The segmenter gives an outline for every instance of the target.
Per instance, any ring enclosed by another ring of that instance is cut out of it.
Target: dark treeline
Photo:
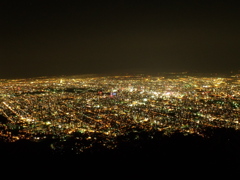
[[[133,169],[154,171],[158,169],[169,168],[171,169],[176,168],[186,169],[191,168],[203,168],[238,169],[240,160],[240,131],[229,128],[211,128],[204,130],[205,137],[194,134],[185,135],[182,133],[177,131],[170,135],[164,135],[163,132],[154,130],[150,131],[145,131],[137,127],[134,129],[129,129],[128,135],[117,137],[116,142],[117,144],[117,148],[111,150],[106,148],[100,143],[96,143],[88,150],[79,154],[75,154],[71,149],[76,141],[76,137],[84,136],[84,134],[78,133],[74,134],[74,136],[63,144],[63,148],[58,151],[54,150],[50,147],[53,142],[50,138],[40,142],[33,142],[26,140],[22,140],[12,143],[0,142],[0,146],[1,160],[5,160],[6,164],[17,164],[26,163],[35,168],[36,165],[48,168],[53,168],[57,167],[63,169],[67,168],[71,169],[83,167],[92,169],[95,168],[108,168],[116,169],[116,167],[123,167],[129,170]],[[80,143],[89,143],[88,141]]]

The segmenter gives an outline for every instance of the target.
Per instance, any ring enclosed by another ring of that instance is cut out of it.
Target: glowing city
[[[25,139],[38,142],[51,136],[51,137],[57,141],[52,144],[52,149],[57,149],[57,144],[66,141],[77,133],[86,135],[86,139],[94,142],[99,141],[107,148],[112,149],[116,148],[115,137],[128,134],[128,129],[133,129],[136,125],[147,131],[153,130],[162,131],[167,135],[177,130],[185,134],[196,134],[200,136],[204,136],[203,132],[205,128],[214,127],[222,127],[240,129],[240,82],[239,75],[234,75],[227,77],[206,77],[190,76],[185,73],[181,74],[162,76],[139,75],[113,76],[92,76],[60,77],[46,77],[22,79],[1,79],[0,84],[0,91],[1,97],[0,114],[8,120],[4,123],[0,124],[1,128],[0,135],[2,140],[9,142],[15,142],[21,139]],[[87,147],[80,144],[74,144],[74,151],[78,153],[90,148],[93,144],[89,143]],[[108,138],[98,140],[94,134],[97,134]]]

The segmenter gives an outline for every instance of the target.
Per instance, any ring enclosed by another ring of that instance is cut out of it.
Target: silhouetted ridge
[[[0,151],[2,158],[27,159],[33,158],[42,161],[50,162],[57,165],[57,162],[62,162],[64,167],[68,166],[73,167],[73,163],[82,162],[78,165],[103,162],[108,164],[117,165],[124,163],[128,166],[140,167],[143,164],[151,166],[154,164],[158,167],[173,166],[171,167],[183,166],[190,167],[193,165],[197,166],[216,167],[228,167],[235,168],[239,167],[238,163],[240,160],[240,131],[238,130],[223,128],[210,128],[205,130],[206,138],[195,134],[184,135],[182,132],[176,131],[170,135],[166,135],[162,132],[153,130],[147,132],[143,130],[129,132],[127,135],[117,137],[116,143],[117,148],[111,150],[106,148],[102,143],[85,140],[85,134],[76,133],[75,137],[79,139],[72,138],[64,142],[63,148],[58,150],[58,152],[54,152],[50,147],[52,144],[52,140],[48,140],[41,142],[31,142],[27,140],[20,140],[14,143],[7,143],[1,142]],[[75,155],[71,149],[75,143],[81,143],[85,145],[93,142],[93,147],[84,152]],[[95,134],[96,137],[102,138],[103,142],[105,137],[101,134]],[[63,163],[68,161],[68,165]]]

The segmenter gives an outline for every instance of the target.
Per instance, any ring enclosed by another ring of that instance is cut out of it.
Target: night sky
[[[187,1],[181,0],[147,1],[139,0],[135,1],[131,0],[80,0],[76,1],[66,0],[0,0],[0,68],[0,78],[16,78],[61,75],[123,73],[151,73],[179,71],[217,72],[240,71],[240,7],[235,1],[227,0],[191,0]]]

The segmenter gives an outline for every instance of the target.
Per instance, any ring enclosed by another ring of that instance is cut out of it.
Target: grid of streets
[[[0,114],[9,120],[5,123],[0,123],[0,137],[6,141],[10,142],[14,142],[20,139],[28,139],[34,141],[39,141],[46,138],[50,135],[65,142],[72,134],[77,133],[86,134],[88,139],[97,139],[90,134],[93,133],[103,134],[106,138],[103,144],[111,149],[117,146],[114,143],[114,138],[128,133],[127,129],[134,127],[136,124],[146,130],[154,129],[168,133],[178,130],[184,133],[194,133],[204,136],[201,132],[207,127],[223,127],[239,129],[240,117],[240,79],[238,75],[226,77],[215,77],[191,76],[184,74],[172,76],[149,76],[145,75],[119,76],[92,76],[54,77],[51,78],[47,77],[23,79],[4,79],[0,80]]]

